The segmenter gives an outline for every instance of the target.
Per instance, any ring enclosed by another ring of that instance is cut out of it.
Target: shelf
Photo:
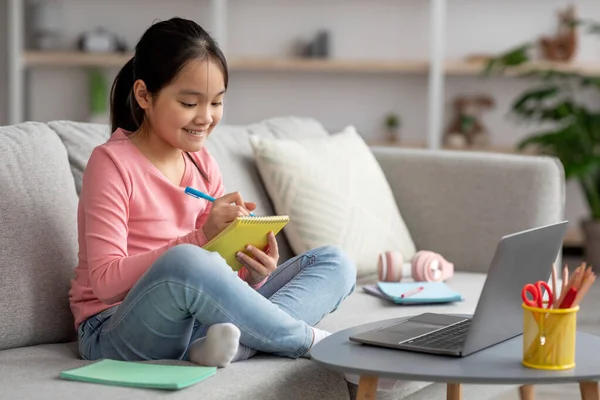
[[[23,56],[25,66],[73,67],[121,67],[132,57],[132,53],[87,53],[72,51],[57,52],[55,51],[26,51]]]
[[[233,70],[266,71],[306,71],[341,72],[345,71],[356,72],[408,72],[423,73],[427,72],[428,64],[424,61],[387,61],[314,59],[286,58],[233,58],[227,61],[229,68]],[[121,67],[132,57],[132,53],[111,53],[99,54],[75,52],[26,51],[24,55],[24,63],[28,66],[81,67],[95,66],[100,67]]]
[[[547,70],[551,69],[559,72],[578,73],[584,75],[600,75],[600,61],[594,62],[581,62],[565,63],[536,61],[514,69],[505,75],[509,76],[540,69]],[[449,75],[477,75],[482,73],[485,65],[484,61],[454,61],[450,60],[445,62],[445,72]]]
[[[343,72],[370,73],[413,73],[426,74],[430,70],[428,61],[411,60],[397,61],[387,60],[348,60],[326,59],[278,58],[239,58],[233,57],[227,62],[231,70],[248,71]],[[81,67],[122,67],[131,57],[133,53],[85,53],[73,51],[56,52],[52,51],[26,51],[24,55],[24,63],[28,66]],[[558,71],[569,72],[577,72],[589,75],[600,75],[600,62],[594,63],[575,63],[569,64],[541,62],[536,62],[515,70],[512,74],[538,68],[552,68]],[[447,60],[445,64],[445,72],[449,75],[478,75],[483,71],[484,63],[480,61],[473,61]]]
[[[409,60],[403,61],[363,60],[310,59],[294,58],[234,58],[228,63],[232,69],[251,71],[294,71],[299,72],[303,71],[328,72],[343,72],[384,73],[388,72],[397,73],[427,73],[429,64],[425,61],[413,61]]]

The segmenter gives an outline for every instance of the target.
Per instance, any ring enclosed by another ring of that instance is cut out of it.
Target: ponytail
[[[135,81],[134,72],[134,58],[132,57],[122,68],[115,79],[112,86],[110,95],[111,129],[111,133],[120,128],[132,132],[136,131],[140,126],[143,120],[144,116],[143,110],[139,106],[133,94],[133,85]]]

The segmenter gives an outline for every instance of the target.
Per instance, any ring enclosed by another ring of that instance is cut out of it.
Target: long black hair
[[[181,69],[190,61],[194,59],[210,59],[218,63],[222,70],[224,77],[225,89],[228,83],[228,70],[226,60],[216,41],[200,26],[193,21],[180,18],[173,18],[168,20],[155,23],[144,33],[136,46],[134,55],[119,72],[113,83],[111,91],[111,128],[112,133],[118,128],[133,132],[140,128],[144,118],[144,112],[138,104],[133,94],[133,84],[138,79],[143,80],[149,93],[155,95],[175,78]]]
[[[226,60],[216,41],[200,26],[193,21],[180,18],[173,18],[168,20],[155,23],[143,34],[136,46],[134,55],[122,68],[113,82],[110,97],[111,123],[111,133],[120,128],[132,132],[138,131],[144,120],[144,111],[139,105],[133,94],[133,83],[140,78],[145,83],[148,93],[155,96],[160,90],[171,82],[188,62],[195,59],[209,59],[215,62],[221,67],[226,89],[228,84],[228,69]],[[207,178],[206,174],[196,165],[203,177]]]

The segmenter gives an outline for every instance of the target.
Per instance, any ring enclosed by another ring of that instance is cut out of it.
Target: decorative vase
[[[399,142],[400,140],[400,130],[397,128],[387,128],[387,138],[388,142],[395,143]]]
[[[586,264],[592,266],[594,270],[599,271],[600,261],[600,220],[586,220],[581,222],[581,226],[584,234],[584,255]]]

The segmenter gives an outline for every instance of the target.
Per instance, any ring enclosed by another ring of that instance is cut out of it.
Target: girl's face
[[[208,59],[203,60],[193,60],[187,63],[171,83],[164,87],[156,96],[148,96],[143,81],[137,81],[134,87],[134,92],[141,106],[145,110],[151,133],[157,136],[172,147],[189,152],[195,152],[202,148],[208,136],[221,119],[223,112],[223,99],[225,94],[224,77],[219,65]]]

